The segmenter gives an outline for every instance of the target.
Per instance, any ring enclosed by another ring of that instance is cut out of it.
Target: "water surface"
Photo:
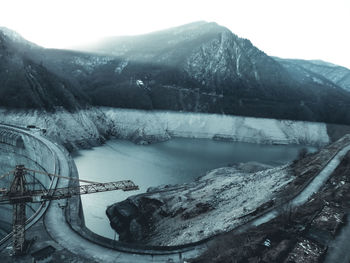
[[[297,157],[299,150],[306,146],[294,145],[264,145],[236,142],[226,142],[207,139],[194,139],[176,138],[169,141],[150,145],[136,145],[132,142],[121,140],[111,140],[102,146],[87,150],[82,150],[74,159],[77,166],[80,178],[93,181],[104,182],[116,181],[129,179],[139,186],[141,190],[128,192],[116,191],[86,195],[82,195],[82,200],[86,226],[94,232],[105,237],[114,238],[114,232],[105,213],[106,207],[116,202],[121,201],[131,195],[145,192],[148,187],[169,184],[174,184],[188,182],[206,173],[206,171],[236,163],[254,161],[276,166],[291,161]],[[316,149],[308,147],[311,152]]]

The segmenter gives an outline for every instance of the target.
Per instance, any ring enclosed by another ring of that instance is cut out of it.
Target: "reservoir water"
[[[114,230],[110,227],[108,218],[105,213],[107,206],[125,199],[129,196],[144,192],[150,187],[167,184],[177,184],[191,181],[204,174],[209,170],[236,163],[253,161],[276,166],[293,160],[297,157],[299,150],[306,146],[296,145],[264,145],[236,142],[226,142],[207,139],[195,139],[175,138],[169,141],[148,145],[137,145],[131,142],[122,140],[111,140],[102,146],[87,150],[81,150],[74,160],[77,166],[80,178],[93,181],[102,182],[116,181],[129,179],[139,186],[141,190],[127,192],[117,191],[107,192],[81,196],[86,226],[92,231],[102,236],[114,238]],[[316,151],[314,147],[307,147],[309,151]]]

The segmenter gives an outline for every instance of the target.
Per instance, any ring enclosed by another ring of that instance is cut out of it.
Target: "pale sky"
[[[350,68],[350,0],[204,0],[95,0],[0,0],[0,26],[5,26],[18,32],[25,38],[44,47],[57,48],[66,48],[90,42],[105,36],[126,35],[140,34],[201,20],[213,21],[225,26],[239,36],[250,39],[254,45],[269,55],[287,58],[320,59]]]

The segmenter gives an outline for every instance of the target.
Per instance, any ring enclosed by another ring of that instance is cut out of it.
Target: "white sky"
[[[253,44],[269,55],[292,58],[313,59],[321,59],[350,68],[350,0],[210,0],[95,0],[0,0],[0,26],[5,26],[18,32],[27,39],[42,46],[60,48],[70,47],[90,42],[104,36],[140,34],[201,20],[214,21],[229,28],[233,32],[241,37],[250,39]]]

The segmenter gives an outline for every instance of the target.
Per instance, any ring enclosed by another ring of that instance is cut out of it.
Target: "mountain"
[[[350,91],[350,70],[344,67],[336,65],[326,62],[319,60],[310,60],[290,59],[286,59],[274,58],[279,62],[286,65],[289,64],[293,64],[302,68],[312,73],[317,74],[331,81],[337,85],[345,90]]]
[[[71,110],[77,109],[84,105],[86,100],[83,94],[78,91],[68,82],[47,69],[41,64],[30,58],[33,51],[41,48],[25,40],[17,34],[5,28],[0,28],[0,106],[10,108],[25,108],[54,110],[61,107]]]
[[[70,106],[73,98],[80,104],[91,104],[97,106],[103,106],[152,110],[165,110],[218,113],[246,116],[315,121],[334,123],[350,124],[350,117],[347,113],[350,105],[350,93],[339,87],[336,83],[320,74],[300,66],[270,57],[253,45],[249,40],[240,38],[226,28],[215,23],[197,22],[191,24],[139,36],[112,37],[78,51],[46,49],[20,41],[16,41],[8,37],[12,47],[11,59],[17,56],[21,60],[29,61],[35,70],[55,81],[65,83],[63,94],[70,94],[70,99],[65,96],[55,101],[48,101],[47,104],[55,105],[68,99]],[[62,92],[55,85],[57,92],[48,97],[53,98]],[[3,68],[15,72],[6,63]],[[24,83],[22,88],[30,90]],[[26,83],[27,79],[23,78],[21,82]],[[40,85],[45,89],[49,85]]]
[[[349,123],[350,119],[345,114],[350,102],[349,94],[332,81],[319,74],[308,71],[302,68],[296,68],[277,61],[255,47],[249,40],[240,38],[227,29],[215,23],[199,22],[139,36],[116,37],[108,38],[84,50],[111,56],[118,56],[123,60],[116,65],[115,70],[119,76],[114,76],[114,83],[122,84],[124,91],[131,87],[135,88],[135,83],[143,83],[148,93],[141,90],[144,101],[148,101],[147,107],[154,109],[166,109],[186,111],[211,112],[249,116],[332,122]],[[99,97],[101,87],[96,87],[93,94]],[[111,76],[115,73],[105,67],[104,73]],[[112,90],[106,89],[112,94]],[[107,106],[114,106],[113,103]]]
[[[184,25],[177,27],[142,35],[132,36],[125,36],[109,37],[89,46],[82,47],[81,50],[127,58],[127,59],[142,62],[147,62],[173,65],[182,62],[187,56],[191,54],[194,47],[197,47],[204,43],[212,40],[225,31],[231,32],[229,30],[214,23],[209,23],[202,21]]]

